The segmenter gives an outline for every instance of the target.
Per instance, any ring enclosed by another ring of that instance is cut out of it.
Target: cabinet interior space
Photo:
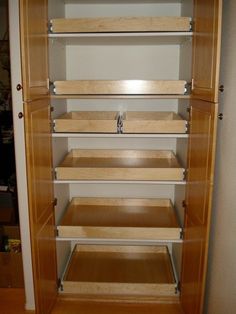
[[[115,34],[107,31],[106,34],[87,33],[79,34],[53,34],[49,32],[49,53],[50,81],[112,81],[127,80],[166,81],[170,80],[191,82],[191,31],[185,31],[185,35],[174,31],[146,33],[141,30],[123,34],[119,32]],[[73,198],[90,199],[96,198],[113,199],[152,199],[167,199],[171,201],[174,207],[180,231],[183,225],[184,208],[182,202],[185,198],[185,182],[178,184],[171,182],[151,182],[140,179],[136,182],[135,180],[103,180],[68,180],[68,182],[55,178],[54,190],[57,203],[55,208],[56,224],[60,225],[69,203]],[[127,132],[130,134],[118,134],[114,132],[103,132],[99,130],[94,132],[84,131],[66,131],[53,132],[52,136],[53,144],[53,164],[55,170],[71,150],[129,150],[152,151],[168,150],[175,153],[182,169],[186,168],[186,162],[188,131],[153,132]],[[139,95],[106,95],[102,93],[98,96],[88,92],[84,95],[55,95],[52,88],[51,106],[53,107],[52,120],[59,119],[63,114],[74,112],[111,112],[122,113],[128,116],[135,112],[147,114],[162,112],[171,112],[180,116],[187,123],[189,119],[189,87],[187,94],[179,95],[162,95],[157,94]],[[192,1],[160,1],[123,0],[115,1],[49,0],[49,19],[85,19],[141,17],[192,17]],[[74,245],[78,244],[78,248],[84,250],[92,248],[94,243],[104,250],[102,260],[109,264],[105,257],[106,245],[110,245],[110,257],[116,259],[118,252],[112,257],[112,249],[125,248],[128,244],[139,249],[139,245],[147,249],[158,250],[159,245],[167,247],[178,278],[181,272],[181,238],[171,239],[155,236],[151,238],[127,236],[117,237],[113,236],[99,237],[96,232],[86,238],[86,229],[83,237],[72,232],[63,237],[59,231],[57,242],[58,276],[62,278],[71,253],[76,250]],[[109,285],[100,287],[95,278],[94,288],[89,285],[79,285],[78,289],[84,293],[91,291],[86,289],[102,289],[107,293]],[[142,294],[140,283],[133,294]],[[147,287],[146,293],[150,293],[156,282]],[[118,291],[120,285],[113,284],[114,291]],[[128,287],[124,284],[122,292],[126,294]],[[176,281],[171,291],[175,296]],[[140,258],[145,259],[146,252]],[[155,263],[155,258],[149,262]],[[139,279],[145,284],[145,279]]]

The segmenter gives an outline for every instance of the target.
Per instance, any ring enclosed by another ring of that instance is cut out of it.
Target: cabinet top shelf
[[[49,38],[55,38],[63,40],[67,44],[89,43],[85,40],[95,39],[99,39],[98,45],[103,40],[112,38],[117,41],[122,39],[122,43],[125,39],[129,40],[128,44],[136,43],[135,40],[152,40],[159,44],[179,44],[192,36],[191,27],[191,17],[168,17],[117,17],[95,18],[63,19],[52,19],[50,22],[51,27],[50,28]],[[93,42],[93,44],[97,44],[97,42]]]
[[[191,17],[182,17],[170,16],[164,17],[160,16],[154,17],[113,17],[91,18],[64,18],[54,19],[50,20],[50,29],[52,33],[118,33],[141,32],[189,32],[191,29]]]

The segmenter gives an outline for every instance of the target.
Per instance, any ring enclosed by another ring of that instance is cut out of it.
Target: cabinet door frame
[[[21,57],[23,97],[24,105],[24,124],[25,130],[27,179],[29,212],[31,244],[31,251],[33,270],[34,292],[36,311],[39,314],[49,314],[56,301],[58,292],[57,285],[56,237],[54,210],[54,204],[52,152],[51,119],[51,110],[49,92],[47,85],[48,75],[48,51],[47,26],[48,20],[47,9],[47,0],[22,0],[19,7],[20,13]]]

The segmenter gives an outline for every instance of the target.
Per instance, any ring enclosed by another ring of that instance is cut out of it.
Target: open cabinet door
[[[47,27],[48,23],[47,16],[48,7],[47,0],[20,0],[20,17],[21,39],[21,51],[23,67],[22,65],[23,93],[23,97],[24,101],[28,101],[44,97],[48,97],[49,92],[48,85],[48,44]]]
[[[193,28],[194,33],[193,38],[193,60],[192,75],[193,79],[192,84],[192,97],[207,101],[218,102],[219,76],[220,55],[221,35],[222,4],[222,0],[194,0],[194,5]]]
[[[189,149],[188,154],[188,169],[186,199],[185,222],[183,248],[182,273],[181,278],[181,302],[185,314],[198,314],[202,313],[206,272],[207,266],[207,258],[210,224],[211,208],[214,168],[214,160],[216,133],[216,124],[217,104],[198,100],[191,100],[190,127]]]
[[[51,119],[51,115],[49,99],[49,92],[45,84],[48,78],[47,55],[47,1],[41,0],[22,0],[20,3],[20,15],[21,19],[20,23],[21,33],[21,57],[23,81],[25,131],[26,149],[27,176],[29,209],[31,241],[34,287],[36,307],[36,313],[45,314],[50,313],[52,307],[56,299],[57,293],[56,253],[53,188],[52,167],[52,154],[51,131],[50,123]]]

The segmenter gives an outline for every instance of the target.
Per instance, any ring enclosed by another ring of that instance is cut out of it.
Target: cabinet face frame
[[[23,65],[24,72],[23,75],[24,80],[23,84],[24,98],[25,101],[47,97],[48,93],[47,82],[48,75],[47,70],[47,58],[43,52],[42,57],[43,59],[41,65],[38,61],[33,64],[29,54],[30,48],[27,39],[29,36],[29,32],[23,39],[24,43],[22,46],[22,58],[27,60]],[[198,80],[196,80],[197,75],[196,68],[200,71],[200,67],[197,66],[197,62],[194,63],[193,74],[193,83],[194,81],[192,97],[206,100],[211,101],[217,101],[218,78],[219,64],[219,37],[217,37],[215,46],[217,50],[217,55],[214,55],[214,63],[209,63],[211,66],[210,70],[211,74],[207,87],[200,85],[202,84],[197,85]],[[25,4],[26,5],[31,4],[36,4],[31,0],[26,0],[21,2],[22,4],[21,11]],[[38,73],[43,75],[37,80],[33,78],[32,73]],[[40,39],[45,42],[44,43],[46,46],[42,49],[47,50],[47,40],[44,37]],[[197,61],[197,53],[196,48],[197,42],[195,39],[195,52],[194,57]],[[22,21],[27,15],[27,17],[31,15],[29,12],[22,16]],[[41,67],[46,69],[45,73],[41,72]],[[221,3],[221,1],[213,1],[217,4]],[[206,69],[201,67],[205,74]],[[201,0],[194,2],[196,3],[201,3]],[[47,1],[44,1],[44,5],[46,6]],[[45,67],[41,66],[45,63]],[[40,68],[36,69],[40,64]],[[53,222],[53,217],[52,220],[47,221]],[[46,10],[41,11],[46,13]],[[205,63],[208,64],[208,59]],[[36,1],[41,3],[43,1]],[[200,310],[201,304],[198,309]],[[211,0],[210,3],[214,3]],[[209,199],[211,194],[209,193]],[[29,154],[30,157],[30,151]]]

